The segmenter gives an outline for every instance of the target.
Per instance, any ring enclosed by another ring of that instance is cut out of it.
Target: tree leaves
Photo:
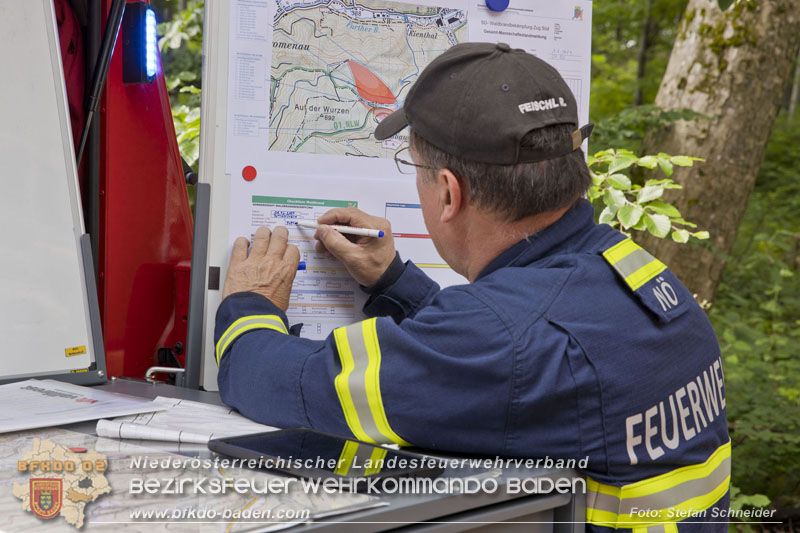
[[[639,203],[643,203],[651,201],[659,198],[663,195],[664,187],[660,186],[647,186],[637,191],[637,199]]]
[[[695,224],[683,219],[679,210],[669,203],[660,200],[667,189],[678,189],[682,187],[670,178],[674,166],[692,166],[698,158],[686,156],[673,156],[663,153],[639,157],[625,149],[608,149],[596,153],[588,158],[592,180],[587,196],[594,203],[602,202],[603,207],[597,221],[626,230],[647,231],[660,239],[670,237],[676,242],[685,243],[692,237],[699,239],[709,239],[709,233],[705,231],[691,232],[687,228],[694,228]],[[623,171],[635,166],[651,170],[660,170],[667,178],[649,179],[642,185],[633,182]]]
[[[631,180],[626,176],[622,174],[612,174],[606,178],[609,184],[616,189],[623,190],[629,190],[631,187]]]
[[[645,225],[647,230],[656,237],[663,238],[668,235],[672,226],[671,222],[668,216],[657,214],[647,214],[644,219]]]
[[[627,201],[624,193],[617,189],[608,189],[603,196],[605,204],[609,206],[613,206],[615,209],[619,208],[625,205]]]
[[[684,156],[674,156],[670,158],[670,162],[675,165],[685,167],[689,167],[693,166],[693,161],[703,161],[703,159],[694,157]]]
[[[684,229],[679,229],[672,232],[671,236],[672,240],[678,243],[684,243],[688,242],[689,236],[689,232]]]
[[[606,206],[601,213],[599,217],[598,222],[604,224],[610,224],[616,219],[617,210],[611,206]]]
[[[609,166],[608,171],[611,175],[619,171],[627,168],[637,162],[638,158],[631,154],[627,154],[623,153],[621,154],[617,154]]]
[[[673,165],[671,161],[659,158],[658,160],[658,164],[663,173],[668,177],[672,176],[673,172]]]
[[[645,156],[640,158],[638,162],[638,166],[642,166],[649,169],[654,169],[658,166],[659,162],[658,158],[654,156]]]
[[[200,110],[201,92],[200,85],[202,46],[203,0],[186,0],[184,9],[174,14],[172,19],[158,25],[159,45],[161,52],[166,84],[170,94],[170,100],[173,121],[181,156],[196,171],[199,152]]]
[[[727,10],[730,6],[734,4],[737,0],[718,0],[718,4],[720,9],[723,11]]]
[[[628,229],[638,223],[643,213],[643,209],[639,206],[634,204],[627,204],[620,208],[617,213],[617,217],[624,228]]]
[[[673,206],[673,205],[662,202],[653,202],[648,205],[648,207],[657,213],[664,215],[668,217],[680,217],[681,215],[678,209]]]

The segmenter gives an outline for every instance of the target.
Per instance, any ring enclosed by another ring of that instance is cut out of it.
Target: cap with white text
[[[511,164],[540,161],[560,157],[578,149],[591,132],[593,123],[578,129],[578,110],[574,95],[558,72],[544,61],[520,49],[513,49],[504,43],[465,43],[454,46],[431,62],[423,71],[405,99],[403,108],[387,116],[376,128],[375,135],[378,140],[389,139],[407,126],[437,147],[453,155],[490,164]],[[551,145],[535,148],[523,146],[522,139],[533,130],[557,124],[572,124],[574,128],[569,135]]]

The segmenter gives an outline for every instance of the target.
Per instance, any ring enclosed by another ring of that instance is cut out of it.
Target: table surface
[[[344,520],[358,522],[367,529],[352,523],[346,525],[348,531],[374,531],[393,528],[412,523],[433,520],[453,514],[466,512],[481,507],[494,505],[519,498],[500,490],[493,494],[423,494],[415,495],[403,494],[382,496],[381,500],[386,506],[356,512],[349,515]],[[99,387],[112,392],[147,398],[159,396],[168,396],[218,405],[223,405],[218,392],[210,392],[171,386],[162,383],[154,384],[131,380],[117,379]],[[532,478],[545,476],[552,477],[570,477],[579,475],[570,469],[520,468],[503,470],[494,474],[502,487],[509,477]],[[526,511],[544,510],[568,504],[572,498],[571,494],[523,496],[528,504]],[[442,477],[463,477],[489,473],[484,469],[459,469],[446,469]],[[320,522],[292,530],[315,530],[328,524]],[[341,516],[336,521],[343,525]],[[438,454],[428,455],[447,456]]]
[[[346,531],[379,531],[431,521],[447,521],[446,517],[474,512],[483,509],[497,509],[499,505],[524,507],[524,511],[517,512],[518,516],[570,505],[573,499],[573,494],[552,493],[545,495],[524,495],[508,494],[504,486],[509,478],[566,477],[579,476],[575,471],[567,469],[537,469],[517,468],[495,469],[448,468],[441,476],[451,478],[458,478],[471,476],[492,477],[496,479],[500,489],[491,494],[481,492],[474,494],[396,494],[380,496],[375,507],[333,517],[329,521],[320,518],[295,528],[291,531],[329,530]],[[143,398],[154,398],[158,396],[174,397],[216,405],[224,405],[218,393],[188,389],[159,383],[153,384],[138,380],[116,379],[97,387],[106,391]],[[211,452],[202,446],[171,445],[159,442],[158,451],[202,458],[212,458]],[[63,429],[91,435],[95,434],[96,421],[63,426]],[[131,441],[144,448],[148,448],[148,441]],[[426,451],[428,455],[451,457],[447,455],[433,454]]]

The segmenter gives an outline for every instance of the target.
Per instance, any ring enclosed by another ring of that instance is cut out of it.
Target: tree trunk
[[[762,160],[772,124],[780,106],[783,92],[800,45],[800,0],[744,0],[722,13],[715,0],[689,0],[655,103],[665,109],[688,108],[708,116],[709,120],[680,121],[646,135],[644,153],[662,152],[701,157],[707,160],[691,168],[676,168],[673,178],[685,188],[666,192],[665,198],[676,205],[686,219],[698,223],[698,228],[710,231],[711,239],[698,245],[684,245],[639,234],[636,239],[669,266],[699,298],[712,301]]]
[[[798,55],[795,64],[795,68],[794,77],[790,99],[788,112],[790,118],[794,118],[794,116],[800,103],[800,51],[798,51]]]
[[[634,105],[641,105],[643,102],[643,84],[647,59],[647,53],[649,46],[649,41],[651,21],[651,12],[652,0],[645,0],[645,9],[640,38],[637,63],[636,90],[634,98]]]

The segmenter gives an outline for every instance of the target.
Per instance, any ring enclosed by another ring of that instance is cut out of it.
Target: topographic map
[[[400,107],[409,89],[425,66],[451,46],[467,40],[467,15],[465,10],[424,6],[379,0],[276,0],[277,6],[274,22],[270,84],[269,149],[275,151],[313,153],[370,157],[390,157],[408,141],[401,135],[381,142],[374,139],[374,129],[384,117]]]

